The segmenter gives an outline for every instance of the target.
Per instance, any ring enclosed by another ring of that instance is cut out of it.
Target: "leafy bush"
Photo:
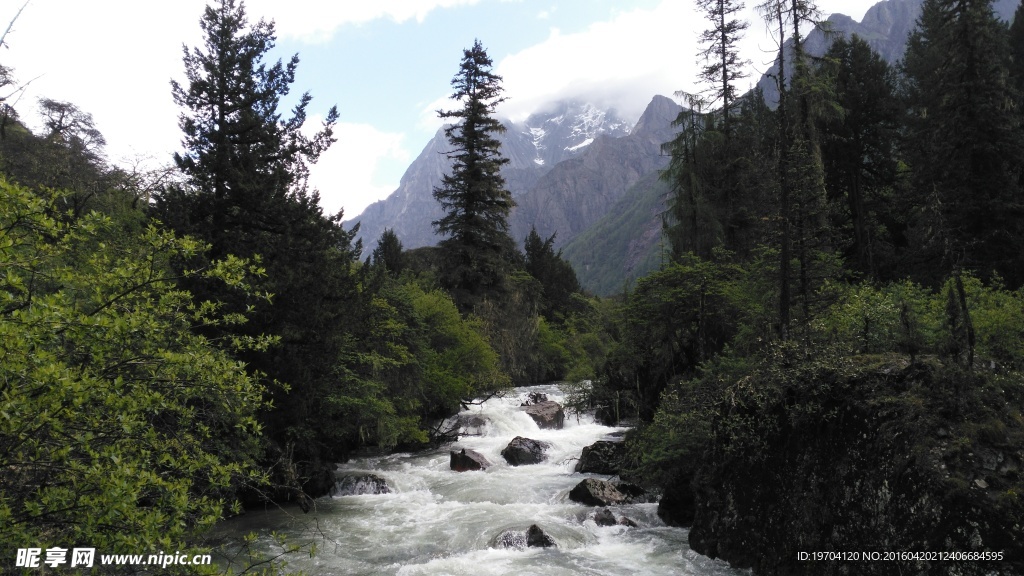
[[[224,515],[230,488],[241,481],[259,481],[252,471],[260,430],[254,415],[262,406],[263,387],[223,349],[265,348],[271,339],[238,337],[217,343],[196,333],[195,328],[246,322],[242,314],[221,315],[219,303],[195,301],[190,293],[176,288],[170,260],[189,260],[204,250],[202,245],[150,226],[137,236],[120,233],[110,219],[93,213],[75,221],[54,218],[60,197],[55,194],[36,195],[0,180],[0,381],[0,538],[5,548],[63,546],[81,542],[111,552],[183,549],[192,538]],[[241,260],[230,258],[185,274],[219,280],[239,291],[248,291],[247,278],[260,270]]]

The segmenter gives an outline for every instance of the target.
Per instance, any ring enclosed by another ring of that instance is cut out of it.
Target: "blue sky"
[[[307,90],[314,96],[310,114],[321,115],[334,103],[341,113],[337,142],[314,169],[312,183],[320,190],[326,212],[343,208],[347,219],[395,189],[402,174],[440,125],[433,111],[445,104],[464,49],[479,37],[493,60],[509,99],[500,112],[517,120],[559,98],[576,97],[617,108],[626,117],[636,119],[653,95],[695,89],[697,34],[707,25],[689,0],[351,0],[329,3],[318,0],[248,0],[245,5],[252,20],[262,17],[276,21],[279,40],[274,56],[284,58],[298,52],[301,60],[294,90],[296,96]],[[201,41],[198,24],[205,0],[30,0],[0,51],[0,63],[14,68],[18,81],[30,82],[15,106],[30,126],[36,121],[36,99],[44,97],[70,101],[91,114],[108,141],[107,154],[111,163],[132,162],[152,166],[168,163],[180,139],[168,81],[182,78],[181,44],[196,45]],[[750,61],[751,83],[769,65],[773,45],[752,8],[747,10],[751,25],[743,45]],[[818,0],[825,15],[837,10],[859,20],[876,0]],[[0,0],[0,23],[5,27],[25,0]]]

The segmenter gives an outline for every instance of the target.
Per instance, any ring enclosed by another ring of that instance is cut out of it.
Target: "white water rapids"
[[[256,546],[271,556],[281,550],[270,533],[284,534],[290,544],[316,544],[316,555],[303,552],[287,555],[287,570],[300,570],[313,575],[601,575],[732,575],[741,573],[689,550],[686,529],[667,527],[656,515],[657,504],[635,504],[611,508],[617,517],[625,516],[637,522],[638,527],[596,525],[593,514],[599,509],[569,501],[568,492],[584,478],[604,476],[573,473],[582,448],[626,429],[597,425],[590,416],[567,416],[562,430],[542,430],[519,407],[530,392],[546,393],[551,400],[561,401],[562,393],[555,385],[515,389],[503,398],[494,398],[461,414],[480,416],[488,422],[479,436],[463,436],[457,443],[427,452],[354,459],[340,468],[337,475],[370,472],[386,479],[391,493],[319,498],[308,515],[295,508],[250,512],[222,524],[220,534],[232,541],[251,531],[257,534]],[[500,453],[516,435],[550,443],[545,463],[515,467],[507,464]],[[557,548],[496,548],[495,539],[505,531],[523,531],[535,523],[557,542]],[[472,449],[486,456],[493,465],[484,471],[453,472],[449,466],[449,450]]]

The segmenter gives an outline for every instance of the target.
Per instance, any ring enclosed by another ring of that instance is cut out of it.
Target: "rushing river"
[[[546,393],[551,400],[561,401],[562,393],[555,385],[516,389],[502,398],[495,398],[462,413],[482,417],[487,423],[477,436],[463,436],[457,443],[434,451],[353,459],[338,471],[339,476],[351,473],[371,472],[386,479],[391,493],[320,498],[308,515],[295,508],[247,513],[222,525],[221,535],[231,540],[251,531],[257,534],[256,546],[271,556],[280,550],[271,533],[285,535],[291,544],[316,544],[316,554],[289,554],[287,570],[301,570],[310,575],[627,575],[732,575],[741,573],[689,550],[686,529],[667,527],[656,516],[656,504],[635,504],[613,508],[616,515],[633,519],[639,527],[599,526],[594,521],[595,508],[569,501],[568,492],[586,476],[573,472],[582,448],[626,429],[597,425],[590,416],[567,416],[563,430],[542,430],[519,407],[530,392]],[[545,463],[512,467],[499,454],[516,435],[550,443]],[[535,523],[556,541],[557,548],[502,548],[495,545],[496,538],[506,531],[523,531]],[[493,466],[484,471],[454,472],[449,468],[449,449],[470,448],[486,456]]]

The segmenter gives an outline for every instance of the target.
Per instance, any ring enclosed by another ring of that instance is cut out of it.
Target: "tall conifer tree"
[[[202,17],[203,45],[184,51],[186,84],[172,83],[173,97],[183,110],[180,117],[184,150],[174,156],[177,164],[187,178],[187,186],[167,190],[158,198],[157,215],[176,229],[211,243],[213,256],[259,257],[267,272],[260,289],[273,294],[272,305],[260,305],[248,312],[250,320],[239,331],[280,336],[280,344],[266,351],[242,356],[249,368],[291,387],[290,393],[275,387],[274,410],[264,416],[268,434],[285,453],[269,453],[270,461],[285,462],[278,478],[293,489],[309,476],[323,471],[319,463],[342,458],[351,438],[343,436],[345,417],[343,397],[349,394],[338,382],[343,357],[352,357],[352,320],[360,301],[352,268],[360,251],[352,245],[354,231],[343,230],[340,215],[325,217],[318,204],[318,194],[307,189],[308,168],[333,141],[332,128],[337,119],[337,109],[330,108],[321,131],[310,138],[301,132],[311,95],[303,94],[286,118],[278,108],[293,84],[298,63],[297,54],[286,63],[265,61],[275,42],[274,24],[261,20],[251,25],[241,0],[220,0],[206,8]],[[227,302],[233,312],[247,312],[250,302],[234,300],[205,283],[187,285],[193,292]]]
[[[1021,253],[1024,249],[1024,197],[1020,182],[1022,147],[1019,115],[1013,107],[1017,95],[1009,80],[1010,54],[1006,27],[992,11],[992,0],[926,0],[916,29],[910,37],[903,65],[908,82],[907,90],[911,111],[908,156],[912,165],[915,189],[919,196],[915,243],[926,247],[921,256],[922,269],[943,275],[965,267],[986,278],[995,272],[1017,287],[1024,281]]]
[[[706,62],[700,73],[700,78],[712,87],[710,104],[721,102],[722,126],[727,139],[730,134],[730,119],[737,98],[735,82],[747,76],[744,67],[748,62],[740,58],[738,46],[744,32],[749,26],[748,22],[736,18],[736,14],[744,10],[744,3],[736,0],[698,0],[698,6],[705,14],[712,27],[702,33],[700,40],[705,47],[700,53]]]
[[[450,82],[454,90],[450,98],[461,103],[462,107],[452,111],[438,111],[440,118],[455,119],[444,131],[453,149],[447,156],[453,161],[451,173],[444,176],[441,186],[434,189],[434,196],[442,205],[446,215],[432,223],[438,233],[447,236],[440,244],[446,253],[442,280],[464,312],[483,297],[501,292],[507,262],[516,249],[508,233],[508,217],[514,203],[499,169],[510,160],[502,156],[496,136],[506,129],[494,116],[496,106],[505,100],[502,96],[501,77],[491,72],[492,62],[478,39],[471,49],[465,49],[459,71]]]

